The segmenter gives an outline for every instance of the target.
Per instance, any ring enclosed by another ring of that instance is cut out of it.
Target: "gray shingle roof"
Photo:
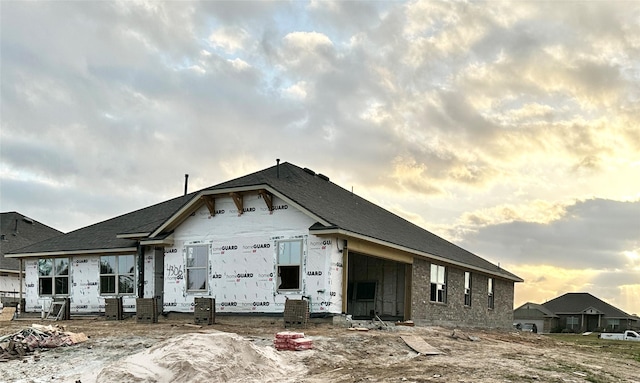
[[[550,317],[557,317],[554,313],[547,308],[540,304],[529,302],[527,302],[516,309],[515,308],[514,313],[519,311],[520,310],[537,310],[544,314],[545,316]]]
[[[289,163],[284,163],[273,167],[211,187],[205,190],[213,190],[249,186],[268,185],[277,190],[292,200],[328,222],[332,226],[365,236],[469,265],[485,270],[492,274],[501,275],[511,279],[521,280],[520,278],[474,254],[455,245],[448,241],[386,210],[317,175]],[[322,228],[318,223],[311,230]]]
[[[69,252],[74,251],[136,247],[138,242],[134,239],[127,239],[117,238],[117,234],[128,233],[136,233],[149,232],[158,227],[183,205],[195,196],[195,192],[179,197],[129,213],[70,232],[62,236],[52,238],[13,252],[22,254],[48,252]]]
[[[613,318],[626,318],[633,319],[632,316],[617,308],[607,303],[588,293],[567,293],[552,300],[542,304],[546,308],[556,314],[579,314],[591,307],[592,307],[602,312],[606,317]]]
[[[327,178],[289,163],[284,163],[204,189],[200,192],[214,192],[218,190],[251,187],[269,186],[330,225],[316,223],[309,229],[312,231],[332,227],[384,242],[447,259],[453,262],[469,265],[493,275],[500,276],[514,280],[522,279],[499,267],[360,197],[331,182]],[[136,240],[116,238],[117,234],[152,232],[159,228],[186,204],[199,193],[196,192],[80,229],[62,236],[21,250],[21,253],[28,253],[122,248],[136,246]]]
[[[19,266],[19,262],[17,259],[5,258],[3,254],[15,251],[26,246],[63,234],[62,232],[27,217],[17,212],[4,212],[0,214],[0,232],[2,236],[2,240],[0,240],[0,269],[5,270],[18,270]]]

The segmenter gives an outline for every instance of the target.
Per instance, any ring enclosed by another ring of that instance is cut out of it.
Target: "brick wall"
[[[438,303],[430,302],[430,271],[431,263],[427,260],[415,259],[412,268],[412,284],[411,293],[413,322],[420,325],[433,325],[492,328],[512,328],[513,318],[514,282],[494,278],[494,309],[488,309],[488,296],[487,292],[488,276],[471,271],[472,283],[471,282],[472,298],[471,306],[464,306],[464,270],[459,268],[444,264],[436,263],[435,264],[446,266],[447,275],[446,288],[447,298],[446,303]]]

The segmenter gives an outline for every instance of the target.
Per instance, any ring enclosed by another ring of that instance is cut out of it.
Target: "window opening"
[[[431,264],[431,289],[430,300],[433,302],[446,303],[446,268],[443,266]]]
[[[203,291],[207,290],[207,279],[208,257],[208,253],[209,245],[199,245],[195,246],[187,246],[187,260],[186,274],[187,291]]]
[[[135,280],[135,255],[110,255],[110,256],[100,256],[100,294],[126,295],[134,294]]]
[[[358,301],[375,301],[376,286],[376,282],[356,282],[356,294],[355,299]]]
[[[280,241],[277,245],[277,254],[278,286],[278,290],[301,290],[301,271],[303,255],[303,247],[302,240],[294,240],[292,241]]]
[[[607,322],[607,327],[611,329],[612,330],[618,330],[620,327],[620,320],[618,319],[608,319]]]
[[[465,272],[464,275],[464,302],[465,306],[471,306],[471,273],[469,272]]]
[[[488,278],[488,308],[493,309],[494,307],[494,279],[492,278]]]
[[[44,296],[69,295],[69,258],[45,258],[38,260],[39,288],[39,295]]]
[[[578,317],[570,316],[571,317],[567,317],[566,324],[567,322],[567,328],[571,329],[573,330],[577,328],[579,324],[579,319]]]

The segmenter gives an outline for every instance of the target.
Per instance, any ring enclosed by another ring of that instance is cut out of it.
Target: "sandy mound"
[[[285,355],[268,346],[258,346],[236,334],[220,332],[213,333],[194,333],[181,335],[159,343],[144,351],[127,357],[104,368],[97,376],[97,382],[204,382],[272,382],[293,381],[304,372],[304,367],[287,359]]]

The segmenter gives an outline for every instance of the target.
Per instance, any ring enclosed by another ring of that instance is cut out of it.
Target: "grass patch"
[[[561,361],[550,361],[550,362],[540,367],[540,370],[560,373],[572,378],[581,378],[593,383],[613,383],[621,381],[618,377],[609,373],[605,375],[598,371],[591,371],[587,366],[569,362]],[[576,372],[586,375],[587,376],[576,375]]]
[[[632,341],[624,341],[599,339],[597,334],[593,334],[585,336],[576,334],[547,334],[548,337],[567,344],[577,346],[583,350],[597,352],[606,352],[612,354],[616,357],[622,359],[627,359],[639,362],[640,360],[640,342]]]

